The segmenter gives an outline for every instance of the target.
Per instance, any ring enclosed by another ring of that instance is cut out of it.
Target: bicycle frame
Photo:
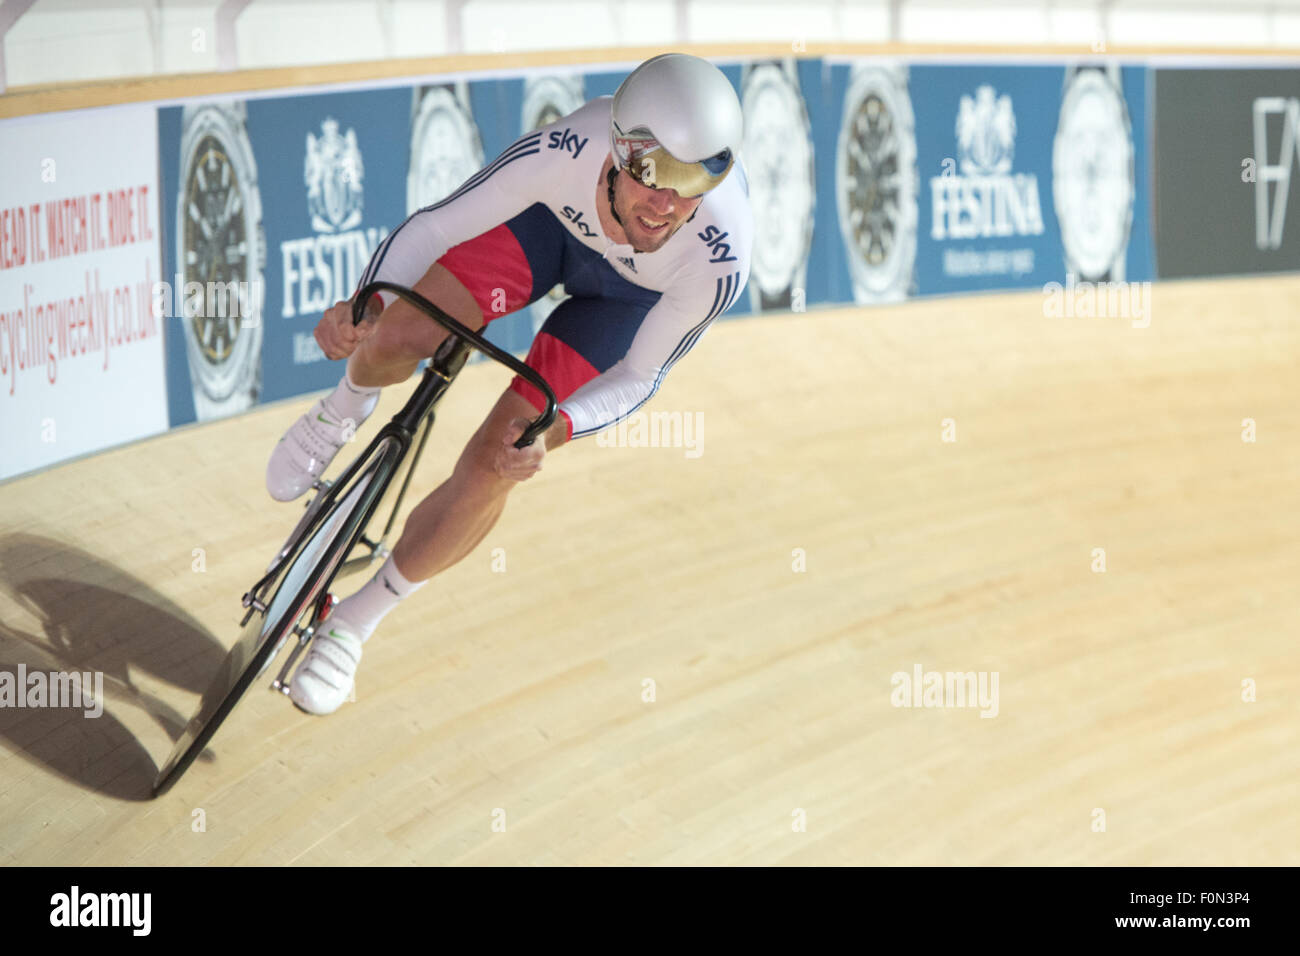
[[[333,482],[313,502],[264,576],[244,597],[244,606],[249,608],[244,624],[255,610],[266,611],[258,593],[272,581],[281,563],[315,530],[319,518],[328,512],[340,489],[348,485],[379,444],[391,437],[400,443],[399,466],[405,460],[417,428],[433,411],[447,389],[468,360],[471,348],[475,348],[508,367],[537,387],[547,402],[547,407],[514,444],[518,448],[525,447],[554,422],[558,407],[553,391],[540,374],[456,320],[415,291],[393,283],[376,281],[361,289],[353,301],[353,325],[363,320],[368,299],[382,291],[387,291],[408,302],[446,328],[450,333],[433,356],[416,390],[401,409],[358,456],[340,478]],[[345,560],[344,566],[368,565],[381,546],[393,523],[428,434],[427,428],[421,438],[384,532],[376,542],[366,538],[364,528],[359,542],[372,550],[367,557]]]
[[[335,481],[317,483],[318,493],[262,577],[242,596],[244,633],[236,642],[154,781],[154,797],[170,788],[202,750],[251,683],[264,672],[292,634],[299,640],[272,687],[288,691],[284,680],[294,660],[312,639],[315,628],[327,615],[333,599],[328,587],[349,563],[368,564],[380,550],[391,528],[432,425],[434,409],[466,362],[473,347],[530,381],[546,399],[546,410],[527,427],[515,446],[524,448],[553,423],[557,412],[556,396],[540,374],[451,317],[415,291],[390,283],[377,281],[360,290],[353,302],[353,324],[362,320],[368,299],[382,290],[398,296],[446,328],[450,333],[435,353],[413,395]],[[376,543],[364,534],[393,479],[410,452],[417,431],[420,437],[383,534]],[[333,519],[341,495],[357,493],[356,511],[339,511],[343,523],[323,537],[318,552],[308,556],[302,552],[327,520]],[[255,613],[264,615],[281,600],[281,591],[292,585],[295,590],[285,592],[289,600],[265,627],[248,627]],[[349,561],[348,556],[358,543],[370,548],[369,555]],[[296,583],[293,576],[299,561],[312,561]],[[299,622],[311,608],[310,623],[304,629]],[[354,483],[372,472],[364,489]],[[279,587],[268,602],[268,592],[279,582]]]

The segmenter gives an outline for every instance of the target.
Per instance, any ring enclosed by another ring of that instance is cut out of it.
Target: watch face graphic
[[[177,207],[177,262],[184,285],[181,316],[198,420],[207,420],[247,408],[256,400],[260,384],[261,320],[261,282],[265,253],[256,171],[239,107],[211,105],[184,110],[180,184]]]
[[[837,153],[837,195],[841,228],[848,254],[856,301],[887,301],[904,297],[909,287],[916,254],[917,203],[916,147],[913,112],[903,79],[894,69],[870,67],[858,70],[850,79]]]
[[[788,73],[775,63],[763,63],[749,71],[743,84],[742,99],[745,123],[742,149],[755,223],[755,236],[750,288],[756,307],[788,305],[792,288],[803,284],[811,241],[815,203],[814,160],[806,108],[800,92]]]
[[[197,282],[206,290],[210,283],[241,283],[249,280],[248,258],[249,254],[248,227],[241,195],[240,177],[224,147],[214,136],[208,135],[200,141],[184,189],[184,216],[182,273],[185,283]],[[185,299],[186,321],[205,361],[214,366],[220,366],[229,360],[235,349],[243,319],[238,308],[226,308],[227,316],[216,316],[205,295],[203,303]]]
[[[582,79],[581,75],[548,74],[526,77],[522,113],[521,132],[528,132],[550,124],[576,110],[584,104]]]
[[[1115,83],[1100,69],[1081,69],[1068,81],[1053,149],[1053,195],[1065,250],[1067,269],[1083,279],[1122,278],[1123,264],[1131,227],[1135,192],[1133,132],[1124,100]]]
[[[435,86],[417,92],[418,106],[412,127],[411,158],[408,180],[408,213],[423,208],[447,197],[484,166],[484,156],[478,129],[461,99],[449,87]]]

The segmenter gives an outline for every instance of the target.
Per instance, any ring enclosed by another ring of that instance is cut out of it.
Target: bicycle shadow
[[[143,709],[175,741],[189,718],[135,684],[131,671],[142,672],[199,695],[205,690],[227,655],[223,646],[190,615],[138,579],[70,544],[20,532],[0,537],[0,594],[12,599],[40,622],[37,634],[0,619],[0,676],[0,686],[23,692],[17,681],[20,673],[72,672],[103,676],[93,703],[16,708],[10,700],[0,707],[0,736],[17,755],[88,788],[120,800],[148,801],[158,766],[136,737],[110,710],[133,706]]]

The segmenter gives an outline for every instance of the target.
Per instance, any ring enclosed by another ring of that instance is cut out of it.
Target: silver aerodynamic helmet
[[[716,66],[695,56],[669,52],[643,62],[623,81],[612,99],[611,148],[616,165],[650,188],[672,188],[684,197],[697,197],[718,186],[732,169],[743,135],[743,116],[740,102],[730,82]]]

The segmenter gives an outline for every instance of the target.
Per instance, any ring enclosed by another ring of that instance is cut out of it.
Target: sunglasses
[[[637,181],[652,189],[674,189],[684,198],[698,198],[721,183],[734,164],[734,155],[729,148],[703,160],[688,162],[679,161],[659,143],[647,129],[639,128],[625,133],[615,123],[613,144],[616,160]]]

